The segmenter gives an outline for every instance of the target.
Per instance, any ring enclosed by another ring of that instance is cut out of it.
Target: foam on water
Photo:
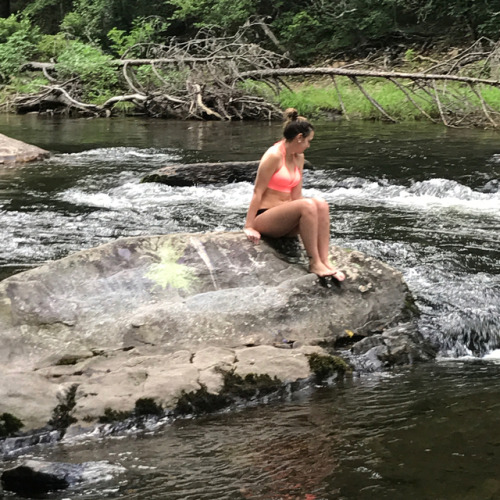
[[[500,218],[500,192],[494,193],[486,193],[475,191],[452,180],[440,179],[433,179],[414,183],[410,187],[381,181],[376,182],[358,178],[350,178],[339,182],[334,180],[326,190],[311,188],[303,190],[306,196],[320,196],[338,205],[348,206],[357,205],[373,207],[378,206],[397,207],[403,209],[426,211],[453,211],[491,217]]]
[[[113,148],[98,148],[76,153],[59,154],[52,157],[48,162],[50,164],[67,164],[73,166],[87,166],[90,162],[111,163],[114,165],[118,162],[125,165],[136,165],[140,163],[149,165],[152,169],[159,168],[167,163],[178,162],[180,158],[179,151],[172,149],[167,149],[149,148],[143,149],[128,147],[115,147]]]
[[[458,260],[461,255],[481,255],[484,262],[499,246],[498,220],[500,216],[500,192],[481,192],[454,180],[435,178],[410,183],[356,176],[339,178],[334,170],[305,171],[303,195],[323,197],[332,205],[332,234],[336,244],[361,250],[401,269],[422,311],[421,328],[429,338],[439,336],[443,351],[450,356],[472,353],[480,355],[499,346],[500,284],[497,276],[480,273],[463,274]],[[233,183],[221,187],[205,186],[173,187],[157,183],[139,183],[143,173],[180,160],[179,150],[169,149],[116,147],[95,149],[78,153],[55,155],[43,167],[46,176],[68,174],[74,176],[63,190],[47,194],[35,184],[23,192],[26,209],[10,210],[5,200],[0,215],[0,236],[5,243],[0,249],[0,261],[6,265],[42,262],[121,237],[172,232],[241,230],[254,186],[248,182]],[[489,161],[496,163],[496,155]]]

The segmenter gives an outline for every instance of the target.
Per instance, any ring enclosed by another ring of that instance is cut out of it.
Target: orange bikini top
[[[284,141],[280,141],[274,145],[279,145],[282,152],[282,166],[274,173],[269,182],[268,188],[282,192],[291,193],[292,189],[300,183],[301,179],[301,174],[299,168],[296,166],[293,174],[290,173],[286,165],[285,159],[286,153]]]

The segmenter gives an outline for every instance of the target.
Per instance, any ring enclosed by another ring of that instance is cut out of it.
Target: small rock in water
[[[0,477],[1,483],[4,490],[14,492],[20,495],[29,496],[41,495],[51,491],[62,490],[78,483],[96,482],[100,480],[109,479],[110,474],[117,474],[122,473],[125,469],[120,466],[112,465],[106,462],[88,462],[81,464],[75,464],[51,462],[46,462],[35,460],[27,460],[23,464],[11,469],[5,470]]]
[[[496,179],[493,179],[486,183],[481,190],[482,192],[487,193],[495,193],[499,191],[500,187],[500,180]]]

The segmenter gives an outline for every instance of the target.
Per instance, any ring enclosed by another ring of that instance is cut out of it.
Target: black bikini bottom
[[[267,208],[262,208],[264,209],[259,209],[256,214],[256,216],[257,216],[263,213],[269,209]]]

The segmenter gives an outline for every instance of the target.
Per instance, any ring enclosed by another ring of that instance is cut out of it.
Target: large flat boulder
[[[0,133],[0,164],[23,163],[50,157],[50,152],[33,145],[27,144],[23,142],[6,136]]]
[[[131,410],[138,398],[151,398],[164,408],[171,408],[182,395],[203,389],[216,395],[224,385],[224,373],[268,375],[285,383],[302,380],[312,375],[307,361],[312,352],[321,353],[324,346],[350,342],[381,333],[387,328],[411,319],[409,292],[400,272],[383,263],[356,251],[332,247],[333,260],[348,276],[341,286],[325,287],[306,268],[305,256],[296,239],[285,245],[269,241],[256,246],[247,241],[243,233],[177,234],[120,239],[13,276],[0,282],[0,380],[10,382],[0,386],[1,412],[9,412],[21,419],[28,429],[45,424],[71,388],[76,388],[72,413],[78,421],[97,419],[106,409]]]

